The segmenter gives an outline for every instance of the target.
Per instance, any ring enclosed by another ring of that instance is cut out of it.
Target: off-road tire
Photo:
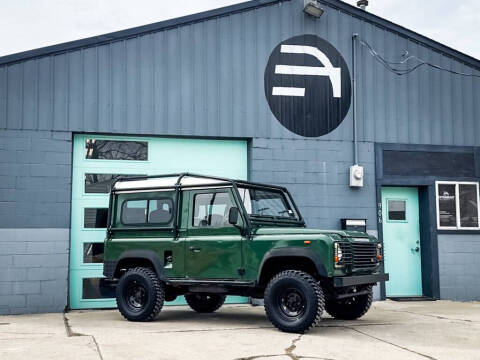
[[[363,290],[369,290],[368,294],[352,297],[340,300],[336,300],[332,299],[326,301],[326,310],[328,314],[337,319],[346,320],[354,320],[359,318],[366,314],[371,306],[373,298],[373,293],[372,286],[369,286]]]
[[[226,297],[225,295],[211,294],[186,294],[185,299],[188,305],[195,311],[199,313],[210,313],[214,312],[220,308],[224,304]]]
[[[274,326],[283,332],[296,333],[304,333],[319,323],[324,309],[324,294],[319,282],[307,273],[297,270],[286,270],[275,275],[269,282],[265,290],[264,297],[264,304],[267,317]]]
[[[143,267],[136,267],[127,270],[121,278],[117,286],[116,293],[117,305],[120,312],[128,321],[140,321],[145,322],[153,320],[163,307],[165,296],[165,284],[161,282],[156,274],[152,269]],[[137,288],[139,288],[141,301],[137,301],[135,294],[139,293],[134,291]]]

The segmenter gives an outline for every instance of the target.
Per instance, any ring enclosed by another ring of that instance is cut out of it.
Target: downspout
[[[357,134],[356,111],[356,40],[359,34],[354,33],[352,36],[352,91],[353,113],[353,134],[354,156],[354,165],[358,165],[358,153]]]

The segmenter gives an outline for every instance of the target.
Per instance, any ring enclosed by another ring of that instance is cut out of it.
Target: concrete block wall
[[[0,314],[6,314],[62,311],[67,303],[67,291],[70,215],[71,161],[72,137],[70,132],[33,131],[25,130],[0,130]]]
[[[314,139],[300,139],[296,140],[282,139],[267,139],[253,138],[251,152],[250,176],[252,181],[271,183],[286,186],[294,198],[309,227],[318,227],[324,229],[340,229],[340,218],[366,218],[368,230],[377,230],[376,215],[375,169],[374,156],[374,144],[367,142],[359,142],[359,163],[364,167],[364,188],[353,189],[349,187],[349,168],[353,163],[354,158],[352,141],[329,141]]]
[[[457,300],[480,300],[480,234],[438,234],[439,261],[440,295],[442,299]]]

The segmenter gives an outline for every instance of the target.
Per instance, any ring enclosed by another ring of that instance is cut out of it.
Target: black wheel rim
[[[277,304],[280,310],[285,317],[291,320],[295,320],[300,318],[304,315],[306,308],[306,298],[302,292],[295,288],[289,288],[278,293],[277,299]]]
[[[140,311],[144,308],[147,303],[148,299],[148,295],[145,287],[140,283],[136,281],[130,281],[127,286],[124,293],[124,297],[125,301],[131,310],[136,311]]]

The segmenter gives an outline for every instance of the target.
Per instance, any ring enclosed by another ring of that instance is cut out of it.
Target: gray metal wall
[[[71,133],[44,131],[16,130],[0,130],[0,314],[10,314],[34,312],[49,312],[62,311],[67,303],[67,289],[70,221],[72,137]]]
[[[289,132],[273,117],[264,96],[263,75],[269,54],[280,41],[295,35],[314,33],[328,40],[340,51],[351,67],[351,35],[355,32],[367,39],[379,52],[394,60],[405,50],[422,58],[458,71],[480,73],[437,52],[340,10],[325,6],[326,14],[317,21],[302,13],[303,0],[292,0],[103,45],[85,48],[0,67],[0,256],[0,313],[19,312],[60,311],[66,304],[67,290],[68,229],[70,224],[71,150],[72,132],[99,132],[123,134],[252,137],[250,175],[252,180],[283,184],[291,189],[310,227],[338,228],[340,217],[367,217],[369,230],[376,231],[376,208],[374,164],[374,142],[457,145],[480,145],[480,81],[424,67],[405,78],[386,72],[365,50],[359,48],[358,67],[358,123],[360,163],[366,167],[365,188],[353,190],[348,187],[348,170],[353,161],[352,144],[352,111],[335,131],[318,139],[306,139]]]
[[[462,300],[480,300],[480,235],[476,234],[472,235],[465,235],[442,234],[438,236],[439,258],[440,290],[441,299]]]
[[[118,132],[125,133],[283,138],[300,138],[282,127],[273,117],[265,100],[263,85],[263,74],[270,52],[281,41],[294,35],[315,33],[331,42],[351,65],[351,35],[357,32],[389,59],[397,60],[405,50],[444,67],[459,71],[480,73],[452,59],[391,32],[326,5],[326,13],[319,20],[303,15],[303,0],[291,0],[247,11],[112,43],[0,67],[0,128],[25,129]],[[480,82],[475,79],[453,75],[434,69],[423,68],[403,78],[388,72],[362,48],[358,60],[358,92],[359,136],[364,141],[457,145],[480,145],[480,124],[474,120],[480,117]],[[352,140],[351,112],[343,124],[322,140]]]

